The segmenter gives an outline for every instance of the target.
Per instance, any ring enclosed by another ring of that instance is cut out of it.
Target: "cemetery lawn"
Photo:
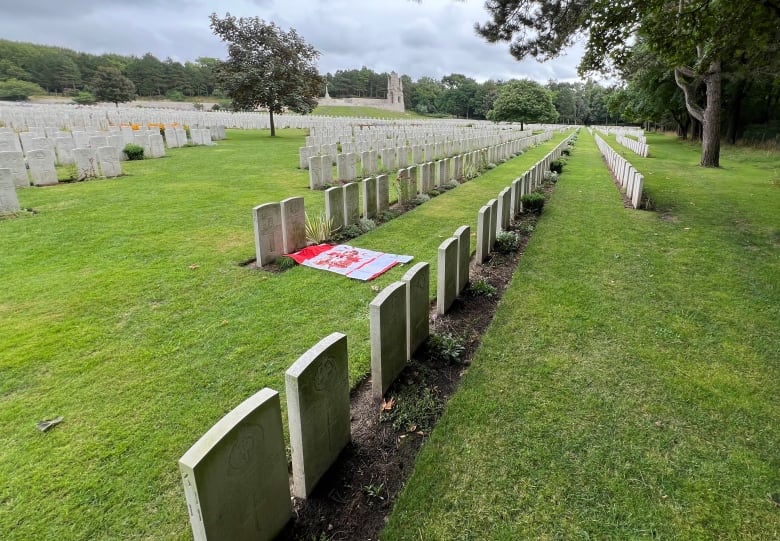
[[[305,143],[303,130],[280,130],[274,139],[265,132],[233,131],[215,146],[169,149],[167,158],[123,163],[124,177],[19,191],[21,206],[35,210],[16,219],[0,220],[0,321],[0,540],[191,539],[191,533],[176,460],[219,418],[264,386],[284,391],[284,371],[305,351],[333,331],[348,335],[351,386],[364,379],[370,364],[368,305],[381,288],[400,278],[409,266],[398,267],[368,284],[299,266],[279,275],[240,266],[254,256],[252,206],[302,194],[309,209],[324,209],[323,192],[308,190],[308,172],[297,170],[298,148]],[[414,256],[414,261],[429,261],[435,277],[437,246],[459,226],[468,223],[475,233],[478,208],[547,153],[565,135],[557,134],[554,139],[352,241],[354,245]],[[47,433],[38,432],[36,422],[60,416],[65,420]]]
[[[345,117],[366,118],[389,119],[429,119],[431,118],[419,114],[412,111],[400,112],[365,106],[354,107],[348,106],[317,106],[311,114],[321,116],[332,116]]]
[[[698,147],[661,136],[648,136],[652,158],[643,159],[610,141],[645,177],[645,190],[656,210],[652,212],[626,209],[590,135],[582,130],[575,150],[465,378],[417,459],[415,470],[396,505],[381,539],[474,539],[780,539],[780,178],[777,171],[778,153],[724,147],[720,170],[700,168]]]

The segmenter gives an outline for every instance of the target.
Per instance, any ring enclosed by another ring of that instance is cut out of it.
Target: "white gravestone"
[[[112,178],[120,176],[122,174],[121,163],[116,152],[115,147],[111,146],[97,148],[97,157],[100,168],[104,177]]]
[[[341,228],[345,225],[344,214],[345,207],[344,204],[344,189],[340,186],[325,189],[325,207],[326,219],[331,221],[334,230],[337,230]]]
[[[402,281],[407,284],[406,293],[407,331],[407,358],[411,358],[417,348],[426,341],[430,333],[429,320],[429,292],[430,266],[426,261],[416,264],[403,275]]]
[[[486,205],[481,207],[478,213],[477,234],[476,259],[476,263],[481,265],[488,257],[490,251],[489,246],[490,210],[490,206]]]
[[[81,180],[98,177],[98,165],[95,150],[91,148],[77,148],[73,150],[73,155],[77,172],[77,179]]]
[[[459,295],[465,289],[469,282],[469,263],[471,254],[470,251],[470,226],[465,225],[458,227],[453,236],[458,239],[458,256],[457,283],[456,294]]]
[[[6,151],[4,152],[0,152],[0,168],[6,168],[11,170],[12,177],[17,188],[25,188],[30,186],[30,183],[26,166],[23,155],[21,151]]]
[[[388,286],[372,300],[369,306],[371,357],[372,393],[376,400],[381,399],[385,392],[403,369],[407,360],[407,342],[406,335],[407,331],[406,312],[406,283],[398,281]]]
[[[359,209],[359,187],[357,183],[349,183],[343,186],[344,194],[344,218],[346,226],[358,223],[360,218]]]
[[[441,315],[445,314],[454,301],[457,295],[458,251],[458,239],[451,237],[443,242],[438,248],[437,269],[437,313]]]
[[[363,208],[363,214],[365,219],[372,219],[376,217],[377,209],[377,182],[375,177],[370,177],[362,180]]]
[[[180,458],[179,463],[194,539],[198,541],[270,541],[281,531],[291,517],[292,510],[279,395],[271,389],[264,388],[228,413],[211,428]]]
[[[58,184],[58,179],[56,170],[54,164],[48,151],[44,150],[32,150],[27,153],[27,159],[30,173],[32,177],[34,186],[46,186]]]
[[[293,482],[293,495],[305,499],[312,491],[319,480],[327,471],[350,440],[350,410],[347,341],[346,334],[332,333],[302,355],[285,373],[287,404],[292,460]]]
[[[389,206],[389,177],[386,173],[381,175],[377,176],[377,212],[380,214],[388,210]]]
[[[154,133],[149,136],[150,150],[150,157],[155,158],[160,158],[165,156],[165,147],[163,137],[158,133]]]
[[[272,263],[283,254],[283,240],[280,203],[267,203],[253,208],[253,215],[255,242],[257,265],[262,266]]]
[[[306,246],[306,234],[304,197],[291,197],[280,201],[282,226],[283,248],[283,252],[286,254],[295,252]]]
[[[0,168],[0,215],[7,214],[12,214],[20,211],[20,206],[16,192],[16,188],[13,176],[11,170],[6,168]]]

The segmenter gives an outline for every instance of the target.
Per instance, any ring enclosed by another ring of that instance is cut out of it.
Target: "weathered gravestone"
[[[32,150],[27,153],[27,159],[34,186],[45,186],[58,184],[58,179],[56,169],[49,153],[45,150]]]
[[[498,224],[498,209],[499,205],[497,199],[492,199],[488,201],[488,204],[491,208],[490,218],[489,241],[488,246],[490,251],[492,251],[495,245],[496,236]]]
[[[70,134],[59,136],[54,140],[55,151],[56,151],[58,163],[65,165],[74,164],[74,159],[71,153],[75,147],[75,144]]]
[[[0,153],[0,168],[11,169],[11,174],[17,188],[25,188],[30,186],[30,183],[26,166],[23,155],[21,151],[5,151]]]
[[[498,211],[496,223],[496,231],[497,233],[508,230],[510,225],[511,192],[509,187],[502,189],[498,197]]]
[[[347,343],[346,334],[332,333],[302,355],[285,373],[290,439],[292,453],[293,495],[305,499],[312,491],[319,480],[327,471],[350,440],[350,410]]]
[[[315,190],[321,188],[323,184],[322,165],[322,158],[319,156],[313,156],[309,158],[309,179],[310,189]]]
[[[458,241],[458,258],[456,295],[459,295],[465,289],[469,282],[469,263],[471,254],[470,251],[470,226],[464,224],[455,231],[454,236]]]
[[[389,177],[386,173],[381,175],[377,176],[377,212],[381,214],[389,209]]]
[[[358,223],[360,219],[359,208],[359,187],[357,183],[349,183],[343,186],[344,196],[344,218],[346,226]]]
[[[344,214],[345,210],[344,199],[344,189],[340,186],[325,189],[325,207],[326,219],[331,222],[334,231],[342,228],[345,224],[345,219]]]
[[[482,264],[488,257],[490,250],[489,245],[490,239],[489,232],[491,220],[490,216],[491,210],[490,205],[486,205],[481,207],[478,213],[477,232],[476,259],[476,264]]]
[[[457,295],[458,251],[458,239],[452,237],[442,242],[438,249],[437,268],[437,313],[441,315],[445,314],[454,301]]]
[[[371,354],[372,392],[375,399],[380,400],[385,392],[403,369],[408,359],[407,354],[406,284],[398,280],[388,286],[372,300],[369,306]]]
[[[135,133],[134,138],[134,144],[140,146],[144,149],[144,157],[151,157],[151,144],[149,135],[145,133]]]
[[[430,333],[429,322],[429,294],[430,266],[426,261],[416,264],[403,275],[402,280],[407,285],[406,290],[407,343],[407,359],[411,357],[420,345],[426,341]]]
[[[121,163],[117,154],[115,147],[111,146],[97,148],[97,157],[100,168],[104,177],[112,178],[120,176],[122,174]]]
[[[280,203],[266,203],[253,208],[253,215],[255,242],[257,265],[262,266],[272,263],[283,254],[283,239],[281,215],[281,207]]]
[[[16,188],[12,172],[10,169],[4,168],[0,168],[0,215],[8,214],[12,214],[20,211],[20,206],[16,192]]]
[[[154,133],[149,136],[150,150],[150,158],[160,158],[165,156],[165,147],[163,137],[158,133]]]
[[[279,396],[275,390],[264,388],[224,416],[195,443],[180,459],[179,464],[193,533],[195,541],[270,541],[281,531],[292,515],[291,499]]]
[[[77,148],[73,150],[73,154],[76,170],[77,180],[81,180],[98,177],[98,165],[96,157],[95,150],[91,148]]]
[[[365,219],[372,219],[376,217],[377,211],[377,181],[375,177],[370,177],[362,180],[363,208],[363,214]]]
[[[283,252],[286,254],[294,252],[306,246],[306,234],[304,197],[291,197],[280,201],[281,212],[283,245]]]

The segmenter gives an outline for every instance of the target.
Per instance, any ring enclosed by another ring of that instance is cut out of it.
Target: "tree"
[[[135,89],[134,84],[117,69],[112,67],[102,66],[97,69],[94,77],[92,80],[92,89],[95,97],[100,101],[113,102],[118,108],[118,103],[132,101],[135,96]]]
[[[500,87],[498,96],[493,105],[493,109],[488,114],[488,119],[495,121],[521,121],[521,130],[524,129],[524,122],[554,122],[558,116],[552,101],[551,93],[536,82],[528,80],[513,80]]]
[[[45,94],[45,91],[38,85],[34,83],[26,81],[22,81],[17,79],[8,79],[8,80],[0,82],[0,100],[15,101],[23,101],[34,95],[38,95]]]
[[[232,98],[234,107],[240,110],[252,110],[264,106],[269,112],[271,136],[275,136],[274,113],[280,113],[287,109],[304,114],[311,112],[316,105],[316,100],[325,86],[324,78],[319,75],[315,62],[320,53],[312,46],[306,43],[293,28],[286,32],[272,22],[268,23],[258,17],[236,18],[228,13],[222,20],[214,12],[210,17],[212,31],[228,44],[229,59],[217,65],[217,77],[226,93]]]
[[[684,91],[687,111],[703,125],[701,165],[711,167],[719,166],[722,65],[738,56],[755,69],[762,63],[764,49],[770,44],[776,44],[780,35],[780,4],[775,0],[677,0],[624,0],[620,2],[605,0],[489,0],[486,5],[493,20],[476,28],[489,42],[510,41],[510,51],[518,60],[530,55],[542,61],[554,57],[581,35],[588,35],[585,54],[580,65],[580,72],[605,71],[622,65],[629,57],[633,45],[640,36],[675,75],[675,82]],[[705,104],[700,104],[696,90],[702,84],[705,88]]]

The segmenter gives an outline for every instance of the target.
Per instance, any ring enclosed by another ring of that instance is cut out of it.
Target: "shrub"
[[[427,342],[427,349],[431,359],[436,360],[454,363],[460,362],[465,349],[462,340],[449,333],[441,334],[434,333],[429,336]]]
[[[168,99],[174,101],[180,102],[185,101],[185,97],[184,97],[183,93],[177,90],[171,90],[166,93],[167,100]]]
[[[561,153],[563,154],[561,155],[569,156],[571,153],[571,149],[569,148],[564,148]]]
[[[276,262],[278,266],[280,271],[285,271],[290,269],[297,265],[297,263],[292,257],[286,256],[282,256],[278,258],[277,257]]]
[[[34,95],[41,95],[45,94],[45,90],[37,84],[12,78],[5,81],[0,82],[0,100],[15,101],[23,101]]]
[[[561,173],[563,169],[563,163],[560,159],[558,160],[554,160],[550,165],[550,170],[557,173]]]
[[[316,244],[323,243],[331,238],[334,232],[332,219],[327,219],[324,213],[320,213],[312,215],[305,213],[305,232],[307,241]]]
[[[419,194],[412,199],[412,203],[415,205],[420,205],[430,200],[430,196],[426,194]]]
[[[203,110],[204,106],[203,103],[199,102],[194,102],[193,104],[193,108],[198,111],[199,111]]]
[[[503,254],[508,254],[517,251],[520,246],[519,238],[514,232],[508,231],[502,231],[496,235],[495,248],[496,251]]]
[[[134,144],[128,144],[124,147],[123,151],[127,157],[128,160],[144,160],[144,147]]]
[[[524,194],[521,199],[524,212],[540,214],[542,212],[545,201],[544,195],[536,192],[533,192],[528,194]]]
[[[487,170],[488,169],[493,169],[497,167],[498,166],[494,163],[491,162],[486,165]]]
[[[360,219],[359,224],[358,223],[361,233],[366,233],[372,231],[376,228],[376,222],[371,219]]]
[[[72,99],[75,103],[83,105],[92,105],[97,101],[94,95],[89,92],[83,91],[77,93]]]
[[[552,183],[556,183],[558,180],[558,173],[557,173],[553,171],[545,171],[544,174],[544,181],[547,182]]]
[[[479,279],[469,284],[468,289],[469,294],[473,296],[482,296],[490,298],[494,296],[497,292],[497,288],[488,282],[484,277],[480,277]]]

